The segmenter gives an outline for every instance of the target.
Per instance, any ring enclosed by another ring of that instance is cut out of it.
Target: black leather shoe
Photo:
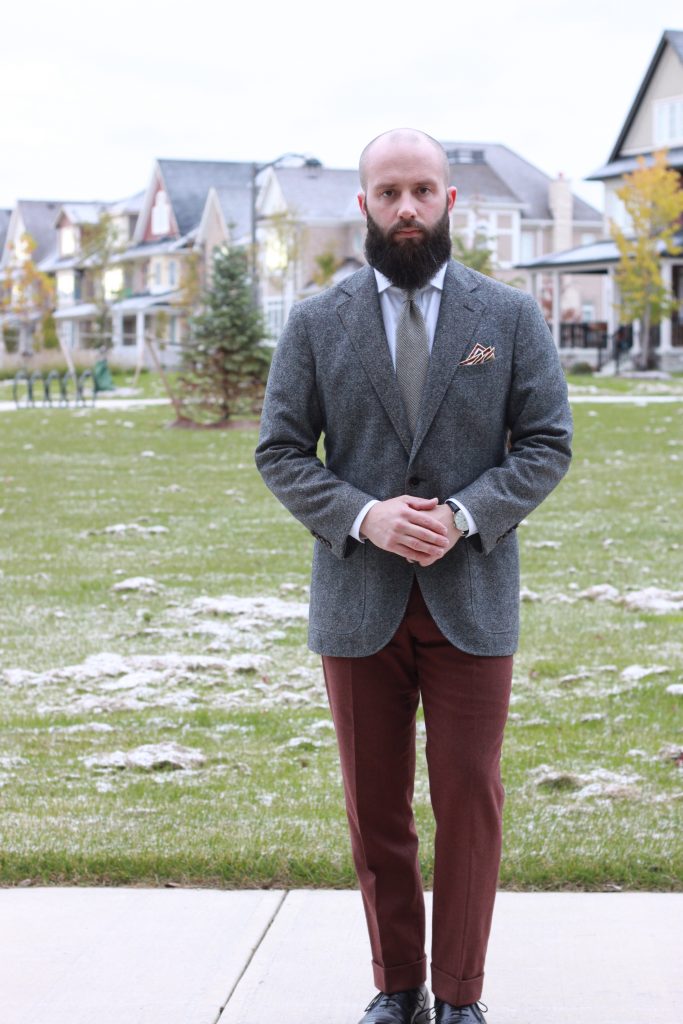
[[[365,1014],[358,1024],[426,1024],[430,1014],[429,998],[426,986],[389,994],[379,992],[366,1008]]]
[[[434,1024],[485,1024],[482,1012],[487,1012],[488,1008],[484,1004],[479,1002],[457,1007],[443,1001],[435,996],[434,1007]]]

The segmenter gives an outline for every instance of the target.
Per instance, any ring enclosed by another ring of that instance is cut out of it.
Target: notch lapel
[[[407,452],[411,452],[413,446],[407,417],[399,391],[386,337],[374,273],[370,267],[366,267],[342,286],[345,295],[337,308],[339,318],[356,352],[358,359],[368,376],[382,405]]]
[[[413,452],[417,451],[428,431],[468,345],[473,336],[485,305],[474,293],[478,286],[475,277],[459,264],[450,261],[447,268],[425,390],[415,434]]]

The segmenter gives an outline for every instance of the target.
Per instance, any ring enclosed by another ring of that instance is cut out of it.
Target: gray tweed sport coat
[[[518,642],[519,572],[516,527],[553,489],[569,467],[572,426],[565,381],[553,341],[535,300],[528,294],[449,261],[429,369],[415,436],[411,438],[387,343],[373,269],[365,267],[339,285],[294,306],[275,351],[266,393],[256,463],[269,489],[315,536],[308,641],[312,651],[333,656],[364,656],[376,652],[390,640],[401,621],[415,576],[430,612],[443,634],[462,651],[486,656],[512,654]],[[348,536],[355,517],[371,498],[383,500],[403,494],[460,499],[475,519],[479,534],[459,541],[449,553],[427,569]],[[318,441],[324,435],[324,462],[318,458]]]

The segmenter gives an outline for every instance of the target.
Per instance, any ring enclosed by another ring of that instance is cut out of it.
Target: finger
[[[405,497],[406,504],[413,509],[431,509],[438,505],[438,498],[431,498],[427,499],[409,495]]]

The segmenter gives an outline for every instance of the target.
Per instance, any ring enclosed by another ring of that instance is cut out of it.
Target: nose
[[[399,205],[397,212],[399,218],[403,220],[412,220],[416,218],[417,214],[416,205],[412,193],[408,191],[401,194]]]

